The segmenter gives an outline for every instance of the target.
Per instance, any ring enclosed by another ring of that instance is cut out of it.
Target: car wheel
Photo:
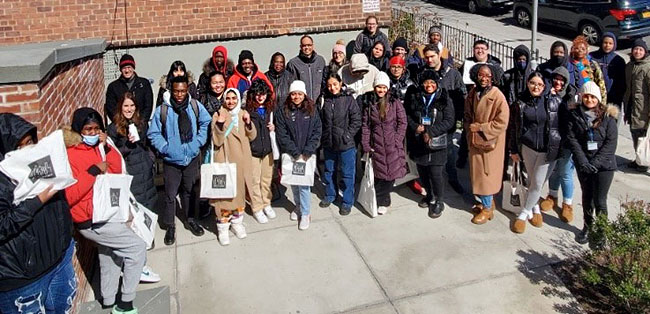
[[[590,22],[586,22],[581,24],[579,28],[579,33],[584,36],[585,36],[590,45],[595,45],[599,44],[601,33],[600,35],[600,30],[597,26]]]
[[[522,27],[526,28],[530,27],[532,18],[530,14],[526,9],[520,8],[514,12],[514,17],[518,25]]]
[[[476,14],[478,11],[478,5],[476,1],[474,0],[470,0],[468,3],[468,11],[473,14]]]

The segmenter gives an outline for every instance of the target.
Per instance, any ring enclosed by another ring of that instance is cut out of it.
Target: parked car
[[[439,3],[449,4],[454,6],[466,8],[469,12],[474,14],[479,13],[480,9],[497,11],[498,10],[509,10],[513,4],[513,0],[438,0]]]
[[[538,23],[575,31],[585,36],[590,44],[598,44],[603,33],[608,31],[614,33],[618,39],[630,39],[650,35],[650,0],[538,0]],[[515,0],[513,8],[513,15],[518,25],[525,27],[530,27],[532,19],[532,0]]]

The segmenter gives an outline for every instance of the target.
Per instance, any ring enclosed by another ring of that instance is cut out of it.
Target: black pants
[[[586,226],[591,226],[595,220],[594,211],[595,210],[596,216],[603,215],[607,215],[607,195],[613,180],[614,171],[604,171],[593,174],[587,174],[579,171],[577,172],[582,191],[582,202],[584,219]]]
[[[418,164],[417,167],[419,175],[420,180],[427,193],[427,201],[438,200],[443,200],[444,186],[443,171],[444,165],[438,165],[424,166]]]
[[[375,178],[374,182],[377,202],[377,206],[382,206],[387,207],[391,205],[391,199],[390,194],[393,188],[395,180],[388,181],[380,179]]]
[[[464,129],[461,134],[461,139],[460,139],[458,152],[457,159],[457,163],[464,166],[467,162],[469,150],[468,151],[467,133]]]
[[[200,158],[196,157],[186,166],[180,166],[164,162],[163,172],[165,185],[165,208],[160,217],[161,224],[165,227],[170,227],[175,225],[176,201],[176,196],[180,191],[181,209],[183,213],[182,218],[189,218],[188,213],[191,205],[198,209],[199,198],[193,193],[193,189],[199,178],[199,172]],[[198,215],[200,211],[194,210],[194,216]]]

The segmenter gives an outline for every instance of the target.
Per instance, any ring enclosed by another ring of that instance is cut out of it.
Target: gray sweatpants
[[[541,190],[545,183],[550,177],[553,171],[556,161],[548,162],[546,158],[547,153],[543,152],[538,152],[522,144],[522,156],[528,175],[528,190],[522,213],[526,213],[529,219],[532,218],[533,209],[538,202],[541,195]]]
[[[78,230],[84,237],[98,244],[98,251],[100,266],[100,283],[103,300],[103,305],[114,305],[120,277],[120,272],[123,272],[123,276],[121,291],[122,293],[121,300],[126,302],[135,300],[136,290],[145,263],[146,253],[146,243],[139,237],[124,223],[106,223],[104,224],[97,224],[90,228]]]

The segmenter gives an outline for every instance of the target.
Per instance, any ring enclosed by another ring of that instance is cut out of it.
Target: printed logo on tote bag
[[[147,227],[147,228],[151,230],[151,227],[153,222],[150,216],[146,213],[144,213],[144,223]]]
[[[227,186],[227,179],[225,174],[219,174],[217,175],[213,175],[212,178],[212,188],[215,189],[225,189]]]
[[[303,176],[306,174],[306,162],[295,162],[293,165],[292,171],[292,175],[296,175]]]
[[[120,203],[120,193],[121,193],[120,189],[118,189],[110,188],[110,199],[111,207],[119,207]]]
[[[28,177],[32,183],[35,183],[37,180],[42,179],[55,178],[56,176],[54,170],[53,164],[49,155],[30,163],[29,165],[28,165],[31,171]]]

